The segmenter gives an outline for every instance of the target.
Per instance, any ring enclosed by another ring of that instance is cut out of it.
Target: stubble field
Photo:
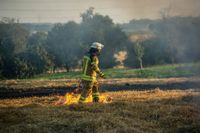
[[[164,81],[150,80],[140,80],[139,85],[145,84],[147,82],[147,84],[157,85],[158,87],[147,90],[141,90],[132,88],[132,90],[127,89],[116,91],[102,91],[101,95],[104,99],[109,98],[110,101],[96,104],[90,102],[85,104],[78,104],[76,103],[67,105],[62,102],[58,105],[59,100],[66,100],[63,94],[54,94],[41,96],[34,96],[11,98],[2,98],[0,101],[0,132],[4,133],[15,132],[13,133],[30,132],[47,132],[51,133],[58,132],[121,132],[180,132],[180,133],[187,132],[200,132],[200,93],[199,88],[175,89],[177,88],[159,88],[160,85],[173,83],[175,79],[169,79]],[[184,83],[189,81],[189,79],[176,79],[176,83]],[[132,83],[128,86],[125,79],[123,87],[132,87]],[[79,94],[75,94],[77,97],[73,100],[78,100]],[[192,81],[200,82],[197,79],[195,80],[190,79]],[[122,80],[120,84],[123,84]],[[106,86],[102,86],[104,89]]]

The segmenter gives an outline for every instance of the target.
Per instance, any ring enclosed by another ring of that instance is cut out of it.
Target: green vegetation
[[[181,64],[169,65],[157,66],[149,67],[142,69],[105,69],[104,71],[107,76],[107,78],[160,78],[179,77],[200,76],[200,63],[197,63],[193,64]],[[35,76],[34,79],[60,79],[67,78],[65,79],[74,78],[79,78],[81,74],[81,72],[65,72],[63,73],[44,74],[43,74]]]
[[[114,78],[124,78],[122,77],[129,78],[162,78],[177,77],[181,77],[196,76],[200,76],[200,64],[198,63],[196,64],[181,64],[171,65],[155,66],[142,69],[123,69],[119,70],[115,69],[110,69],[106,71],[106,73],[109,77]]]
[[[200,17],[170,17],[160,20],[150,20],[146,19],[140,20],[132,20],[130,23],[122,25],[115,24],[109,16],[105,16],[94,12],[94,8],[90,8],[81,14],[82,21],[78,23],[72,21],[62,24],[50,25],[46,27],[42,25],[39,26],[40,32],[32,32],[31,28],[25,24],[21,24],[14,20],[15,19],[3,18],[0,22],[0,79],[30,78],[36,75],[44,73],[49,70],[54,72],[58,69],[66,69],[69,71],[80,67],[82,57],[88,51],[91,44],[96,41],[102,43],[106,46],[102,51],[100,58],[101,64],[104,69],[110,69],[123,63],[127,67],[132,68],[165,64],[173,64],[189,62],[200,62],[200,56],[199,52],[200,46],[200,41],[199,37],[200,25],[199,27]],[[137,77],[157,77],[162,76],[162,72],[155,74],[154,70],[145,69],[143,70],[127,70],[134,73],[134,75],[129,75],[125,73],[126,77],[131,77],[135,75]],[[126,56],[121,62],[117,61],[122,57],[115,57],[113,56],[121,52],[125,52]],[[179,74],[179,69],[177,74],[171,74],[177,76],[194,75],[190,73]],[[61,76],[61,78],[69,78],[72,76]],[[55,78],[59,78],[59,75],[51,75]],[[164,77],[168,77],[168,74],[164,74]],[[115,76],[119,78],[124,76]],[[48,33],[40,31],[48,31]],[[73,76],[78,74],[74,73]]]

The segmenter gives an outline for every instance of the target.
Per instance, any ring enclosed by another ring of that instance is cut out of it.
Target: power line
[[[29,9],[31,8],[25,9],[16,9],[18,8],[14,9],[4,8],[5,9],[0,9],[0,11],[10,11],[17,12],[21,12],[30,11],[28,12],[37,11],[43,11],[47,12],[45,11],[52,12],[59,12],[74,11],[81,11],[86,10],[90,7],[86,7],[84,8],[74,8],[74,9],[72,8],[68,9],[70,8],[66,9],[46,9],[48,8],[44,9]],[[94,11],[99,10],[114,10],[112,11],[116,10],[118,10],[122,9],[120,10],[127,9],[141,9],[144,7],[102,7],[100,8],[94,8]],[[187,9],[183,8],[185,9],[178,8],[177,10],[182,11],[190,10],[192,9]]]
[[[71,9],[73,8],[69,9],[7,9],[9,8],[4,9],[0,9],[2,11],[80,11],[88,9],[88,7],[86,8],[77,8]],[[117,9],[115,10],[120,9],[135,9],[135,7],[103,7],[101,8],[94,8],[94,10],[114,10]],[[141,7],[136,7],[139,8],[143,8]]]
[[[41,18],[39,19],[46,18],[80,18],[82,17],[77,17],[71,16],[73,17],[67,16],[66,17],[64,16],[61,17],[57,16],[43,17],[39,16],[40,17],[36,16],[30,17],[31,16],[19,17],[14,16],[16,17],[11,16],[7,17],[3,16],[0,16],[2,18],[21,18],[19,19],[26,18]]]
[[[31,3],[37,3],[35,2],[42,3],[70,3],[68,2],[73,3],[83,3],[92,2],[96,3],[109,2],[117,2],[114,0],[98,0],[100,1],[94,0],[1,0],[1,2],[7,2],[11,3],[16,2]],[[116,0],[119,1],[132,1],[130,0]]]
[[[19,17],[13,16],[15,17],[11,16],[7,17],[9,16],[0,16],[2,18],[7,18],[5,17],[10,18],[8,17],[15,18],[36,18],[40,17],[40,19],[45,18],[81,18],[81,16],[43,16],[45,17],[38,15],[40,16],[27,16]],[[113,17],[114,15],[115,17],[128,18],[126,16],[122,16],[115,14],[111,14],[113,15],[109,15]]]

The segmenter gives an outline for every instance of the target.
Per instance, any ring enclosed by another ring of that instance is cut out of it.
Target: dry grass
[[[1,88],[5,88],[26,89],[38,88],[45,87],[43,88],[56,87],[63,87],[76,86],[77,84],[80,80],[76,79],[56,79],[54,80],[0,80],[0,90]],[[175,78],[136,78],[120,78],[104,79],[100,79],[99,82],[103,84],[127,84],[125,83],[134,84],[159,84],[174,83],[193,82],[200,82],[200,77],[177,77]]]
[[[77,104],[56,106],[55,104],[60,97],[59,96],[39,97],[35,97],[16,99],[8,99],[0,100],[0,132],[7,133],[12,132],[16,133],[27,132],[43,132],[47,133],[62,132],[129,132],[139,132],[137,133],[146,132],[200,132],[200,91],[194,90],[177,90],[163,91],[158,88],[150,91],[131,91],[109,92],[103,93],[104,96],[112,96],[113,101],[111,103],[103,104]]]
[[[76,85],[78,80],[74,79],[61,79],[63,80],[59,79],[61,80],[0,80],[0,88],[2,87],[7,88],[24,89],[22,88],[27,89],[28,89],[44,87],[56,87],[71,86]]]

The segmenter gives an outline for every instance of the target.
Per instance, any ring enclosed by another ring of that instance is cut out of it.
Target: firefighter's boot
[[[97,92],[98,93],[94,93],[92,94],[93,100],[93,102],[99,102],[99,93]]]
[[[94,97],[96,98],[93,98],[93,102],[98,103],[99,102],[99,98],[98,97]]]

